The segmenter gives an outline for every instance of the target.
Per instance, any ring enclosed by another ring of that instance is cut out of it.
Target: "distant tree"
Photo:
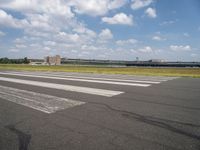
[[[27,57],[26,57],[22,59],[9,59],[6,57],[4,58],[0,58],[0,63],[3,64],[26,64],[30,63],[30,62]]]
[[[23,61],[24,64],[26,64],[30,63],[27,57],[25,57]]]
[[[9,63],[9,60],[6,56],[5,58],[1,58],[0,61],[1,63],[5,64]]]

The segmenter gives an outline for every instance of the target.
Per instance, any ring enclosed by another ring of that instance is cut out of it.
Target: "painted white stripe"
[[[95,74],[77,73],[59,72],[35,72],[23,71],[19,72],[13,71],[12,72],[8,71],[7,73],[27,74],[34,75],[47,75],[52,76],[65,77],[69,77],[83,79],[93,79],[106,80],[110,80],[111,78],[111,82],[113,79],[114,81],[127,80],[127,82],[132,82],[139,81],[137,82],[143,81],[140,83],[145,82],[162,82],[175,79],[178,77],[166,77],[156,76],[158,77],[150,76],[146,76],[124,75],[108,75],[104,74],[100,75],[101,74]],[[158,84],[156,83],[149,83],[152,84]],[[98,77],[93,77],[96,76]],[[87,75],[89,76],[86,76]]]
[[[24,74],[8,73],[0,73],[0,74],[9,75],[21,76],[26,77],[35,77],[49,79],[57,79],[62,80],[77,81],[88,82],[97,83],[112,84],[121,85],[136,86],[147,87],[151,85],[149,84],[144,84],[134,83],[118,82],[109,81],[97,80],[82,79],[74,78],[68,78],[58,77],[46,76],[36,75]]]
[[[68,78],[73,78],[71,79],[70,80],[75,79],[73,80],[77,81],[81,79],[88,79],[93,81],[97,80],[108,81],[123,82],[125,82],[130,83],[128,82],[135,83],[139,83],[154,84],[158,84],[161,82],[159,81],[155,81],[145,80],[141,80],[131,79],[133,80],[125,79],[121,79],[117,78],[119,79],[115,78],[116,79],[112,78],[114,79],[109,78],[105,78],[91,77],[79,77],[77,76],[63,75],[56,74],[52,73],[54,74],[40,73],[33,73],[35,74],[31,73],[32,74],[28,73],[29,74],[25,73],[25,74],[23,72],[23,75],[38,75],[49,77],[58,77],[62,78],[66,80],[69,80]],[[89,82],[88,80],[85,82]],[[19,74],[18,72],[17,74]]]
[[[9,87],[0,86],[0,97],[5,100],[6,100],[31,108],[47,113],[54,113],[57,111],[73,107],[80,105],[85,104],[85,102],[77,101],[69,99],[52,96],[29,91],[21,90]]]
[[[19,72],[14,72],[16,73],[29,73],[33,74],[31,73],[39,74],[37,73],[41,74],[40,73],[44,74],[45,73],[55,75],[60,75],[77,77],[79,78],[80,77],[88,77],[88,78],[96,76],[98,78],[103,78],[118,79],[116,80],[120,79],[135,80],[157,81],[159,82],[160,81],[167,81],[169,79],[173,79],[174,77],[158,76],[150,76],[134,75],[125,75],[113,74],[115,75],[109,74],[101,74],[85,73],[78,73],[62,72],[51,72],[53,71],[42,72],[34,71],[36,72],[25,71],[21,72],[21,71]],[[11,71],[13,72],[15,71]]]
[[[117,81],[123,80],[127,80],[127,82],[141,81],[148,82],[148,81],[152,82],[162,82],[175,79],[180,77],[172,77],[156,76],[150,76],[128,75],[111,75],[101,74],[103,75],[98,74],[94,74],[78,73],[59,72],[35,72],[23,71],[19,72],[13,71],[11,72],[6,72],[9,73],[26,74],[47,75],[52,76],[56,75],[54,76],[60,75],[64,77],[68,77],[87,79],[96,79],[96,78],[100,80],[109,79]],[[97,77],[92,77],[96,75]],[[101,77],[98,77],[99,75]],[[151,83],[153,84],[155,83]],[[86,76],[87,75],[89,76]]]
[[[3,81],[12,82],[22,84],[30,85],[34,86],[38,86],[43,87],[56,89],[70,91],[84,93],[88,94],[97,95],[103,96],[110,97],[121,94],[121,93],[125,93],[124,92],[118,91],[106,90],[94,88],[84,87],[68,85],[59,84],[51,83],[36,81],[26,80],[10,78],[0,77],[0,80]]]

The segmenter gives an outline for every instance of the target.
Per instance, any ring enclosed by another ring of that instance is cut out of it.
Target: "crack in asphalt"
[[[105,127],[107,126],[97,124],[92,122],[86,121],[85,120],[70,116],[70,115],[59,114],[59,116],[70,118],[81,122],[83,123],[92,125],[97,127],[101,129],[102,130],[108,130],[119,135],[123,135],[129,138],[134,139],[145,141],[151,143],[153,143],[160,146],[163,146],[172,150],[181,150],[176,148],[175,148],[172,146],[161,143],[147,139],[146,139],[139,137],[132,135],[134,134],[126,133],[113,129],[114,128]],[[77,133],[83,135],[83,133],[78,131],[79,132],[75,131]],[[84,133],[84,135],[88,135],[86,134]]]
[[[117,112],[126,117],[132,118],[138,121],[155,126],[168,130],[175,133],[181,134],[194,139],[199,140],[200,140],[200,135],[193,134],[180,129],[173,126],[167,123],[167,122],[171,122],[187,126],[194,127],[200,127],[200,125],[190,124],[192,123],[186,123],[175,121],[168,120],[157,118],[152,117],[150,116],[146,116],[131,112],[125,110],[121,110],[116,108],[114,108],[106,104],[102,103],[93,102],[89,102],[90,104],[99,105],[103,106],[110,110]]]
[[[22,150],[28,150],[28,147],[31,139],[31,135],[25,133],[17,129],[16,129],[14,125],[8,125],[4,127],[8,129],[9,129],[9,130],[17,135],[19,144],[19,148],[17,149]]]
[[[185,106],[181,105],[183,106],[175,104],[170,104],[162,102],[151,101],[147,100],[139,99],[134,98],[136,99],[132,99],[130,100],[142,103],[156,104],[165,106],[176,107],[183,109],[193,110],[200,111],[200,107],[193,107]],[[175,99],[179,100],[184,101],[181,99],[177,98]]]

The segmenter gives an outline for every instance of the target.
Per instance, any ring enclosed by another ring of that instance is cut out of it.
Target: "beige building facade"
[[[45,63],[47,63],[49,65],[61,65],[61,59],[60,55],[55,55],[57,56],[49,56],[45,57]]]

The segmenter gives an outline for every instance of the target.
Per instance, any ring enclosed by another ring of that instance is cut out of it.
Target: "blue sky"
[[[25,57],[34,58],[42,58],[48,55],[54,55],[58,54],[63,57],[72,58],[101,59],[124,60],[135,60],[138,56],[140,60],[159,59],[164,59],[168,61],[200,61],[200,0],[42,0],[0,0],[0,57],[19,58]]]

